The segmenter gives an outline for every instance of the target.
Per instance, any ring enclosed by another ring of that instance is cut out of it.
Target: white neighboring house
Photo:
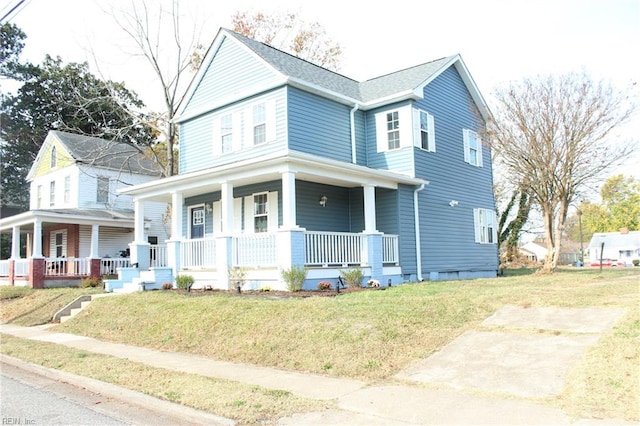
[[[640,231],[630,231],[623,229],[619,232],[594,233],[588,247],[589,251],[589,258],[591,266],[599,266],[601,257],[603,266],[633,266],[633,261],[640,259]]]
[[[531,241],[519,247],[519,252],[528,258],[526,259],[536,262],[543,262],[547,253],[547,248],[535,242]]]
[[[162,176],[159,167],[135,148],[128,144],[59,131],[50,131],[45,140],[27,176],[30,187],[30,211],[0,220],[0,233],[10,233],[12,242],[11,259],[0,261],[0,284],[28,285],[36,288],[74,285],[83,277],[115,274],[117,267],[128,266],[128,246],[134,239],[134,202],[131,196],[120,194],[120,189],[155,180]],[[144,239],[154,247],[164,244],[168,237],[167,228],[162,217],[166,211],[166,203],[146,203],[144,211]],[[163,262],[157,249],[151,251],[151,264]],[[26,251],[21,249],[20,236],[26,244]]]

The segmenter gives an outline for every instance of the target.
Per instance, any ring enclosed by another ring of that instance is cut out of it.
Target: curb
[[[233,420],[203,411],[157,398],[109,383],[86,377],[29,363],[19,359],[2,354],[0,354],[0,362],[55,380],[66,382],[113,399],[120,400],[132,405],[143,407],[168,416],[181,419],[190,424],[231,426],[236,424]]]

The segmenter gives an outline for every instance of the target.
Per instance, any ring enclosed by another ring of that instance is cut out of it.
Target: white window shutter
[[[212,144],[213,152],[214,156],[218,156],[221,155],[222,148],[221,135],[221,121],[219,117],[213,119],[212,140],[213,140]]]
[[[242,229],[242,198],[234,198],[233,202],[234,204],[234,227],[233,232],[238,234],[241,233]]]
[[[470,163],[469,147],[469,132],[467,129],[463,129],[463,141],[464,157],[464,161],[468,163]]]
[[[376,128],[377,152],[383,152],[388,150],[388,140],[387,131],[386,124],[387,126],[386,117],[386,112],[375,114]]]
[[[254,205],[253,196],[252,195],[244,197],[244,234],[254,234]]]
[[[277,230],[279,225],[278,222],[278,191],[268,192],[267,215],[268,231],[273,232]]]
[[[428,131],[429,147],[431,152],[435,152],[436,151],[435,130],[435,126],[434,117],[430,114],[429,113],[427,117],[428,121]]]
[[[400,147],[409,147],[413,145],[414,139],[413,141],[412,108],[410,107],[404,107],[398,110],[400,133]]]
[[[214,236],[220,235],[222,231],[222,220],[221,201],[215,201],[212,206],[213,214],[212,213],[213,219],[213,232]]]
[[[277,138],[277,128],[276,107],[276,103],[275,99],[267,102],[265,106],[266,110],[266,142],[274,142]]]
[[[481,225],[480,227],[481,222],[480,215],[482,214],[482,210],[480,209],[473,209],[474,223],[475,242],[477,243],[481,242]]]
[[[419,148],[422,146],[421,139],[421,121],[420,119],[421,115],[421,111],[417,109],[412,109],[412,122],[413,142],[414,146]]]

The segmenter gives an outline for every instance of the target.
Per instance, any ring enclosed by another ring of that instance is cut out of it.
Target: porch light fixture
[[[451,200],[449,203],[450,206],[453,207],[457,206],[460,203],[456,200]]]
[[[319,204],[323,207],[325,207],[326,204],[328,199],[327,196],[323,195],[320,197]]]
[[[211,213],[213,209],[212,208],[212,204],[205,204],[205,208],[208,213]]]

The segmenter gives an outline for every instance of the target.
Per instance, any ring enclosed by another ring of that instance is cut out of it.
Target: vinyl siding
[[[116,258],[120,257],[119,252],[128,248],[128,244],[132,242],[134,233],[130,230],[122,228],[104,227],[100,227],[99,234],[99,240],[98,255],[101,257],[107,257]],[[91,226],[85,225],[79,225],[79,238],[80,242],[79,257],[88,257],[90,253],[91,235]]]
[[[490,152],[487,146],[483,146],[483,167],[475,167],[464,162],[463,129],[482,130],[482,120],[461,79],[454,67],[450,67],[426,87],[424,99],[416,102],[416,107],[425,110],[434,116],[437,151],[433,153],[415,149],[416,176],[429,181],[429,185],[420,193],[419,199],[423,272],[470,271],[497,270],[497,248],[495,244],[478,244],[474,242],[473,208],[495,209],[492,187],[492,176]],[[454,207],[449,206],[451,199],[460,203]]]
[[[377,152],[377,143],[378,137],[375,118],[376,114],[385,111],[391,111],[407,105],[407,103],[400,103],[373,110],[367,112],[366,121],[366,137],[367,141],[366,156],[368,166],[374,168],[394,171],[411,175],[414,173],[414,167],[413,146],[407,146],[389,151]],[[407,131],[412,129],[411,123],[400,123],[405,128],[400,131]],[[400,137],[404,138],[405,134]]]
[[[414,188],[406,185],[400,185],[397,191],[398,201],[398,225],[400,265],[402,266],[402,271],[405,276],[417,274],[416,249],[415,220],[414,199]],[[423,222],[420,222],[422,230],[424,229]],[[422,194],[423,190],[417,194]]]
[[[225,37],[221,43],[213,59],[209,64],[198,86],[194,89],[192,97],[188,101],[184,110],[184,114],[189,114],[193,111],[200,111],[211,105],[217,100],[227,98],[239,93],[249,92],[254,86],[257,90],[262,86],[272,84],[282,77],[254,55],[231,39]]]
[[[351,162],[352,157],[350,107],[332,101],[294,88],[287,88],[289,149],[312,154],[347,162]]]
[[[298,225],[310,231],[352,232],[350,224],[350,190],[347,188],[325,185],[303,181],[296,181],[296,194],[297,208],[296,213]],[[319,205],[319,200],[322,195],[328,196],[328,200],[324,208]]]
[[[180,140],[189,142],[180,146],[179,173],[182,174],[214,167],[247,159],[260,157],[285,148],[287,138],[285,89],[279,89],[244,101],[232,104],[220,109],[197,117],[180,124]],[[247,133],[247,126],[251,126],[246,113],[254,104],[262,102],[272,103],[274,107],[275,127],[275,141],[254,146]],[[240,122],[242,131],[238,135],[242,139],[243,149],[228,153],[214,153],[214,130],[214,122],[229,113],[238,114],[242,117]]]

